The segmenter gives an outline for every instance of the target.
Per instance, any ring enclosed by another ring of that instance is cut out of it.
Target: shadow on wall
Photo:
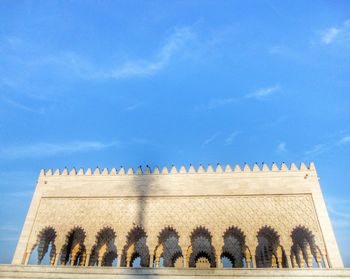
[[[135,199],[137,199],[136,217],[133,221],[133,228],[128,234],[127,239],[127,243],[123,250],[123,255],[121,261],[121,265],[127,267],[148,267],[152,266],[153,258],[151,260],[150,254],[154,253],[150,253],[149,248],[153,249],[153,247],[148,247],[147,243],[147,239],[148,235],[146,233],[147,223],[146,216],[148,199],[150,191],[151,186],[154,182],[154,176],[148,175],[146,174],[151,174],[151,169],[147,165],[144,171],[140,165],[136,171],[132,177],[133,181],[132,185],[135,187]]]

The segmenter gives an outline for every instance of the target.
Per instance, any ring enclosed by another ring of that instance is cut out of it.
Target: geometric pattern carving
[[[172,266],[187,258],[190,266],[196,266],[196,261],[200,258],[202,263],[206,257],[213,268],[221,257],[227,257],[231,262],[233,267],[250,266],[250,261],[254,261],[253,255],[257,255],[257,265],[277,267],[287,266],[291,254],[296,266],[300,265],[301,257],[298,246],[303,254],[303,258],[310,262],[307,253],[314,256],[320,262],[325,249],[311,195],[306,193],[297,195],[269,195],[190,197],[138,197],[116,198],[48,198],[42,197],[29,243],[33,248],[37,242],[38,235],[45,227],[51,227],[56,233],[55,246],[62,251],[61,258],[63,264],[82,265],[87,253],[91,253],[90,265],[109,265],[120,254],[118,260],[122,266],[132,266],[135,256],[141,256],[141,266],[149,266],[154,259],[156,264],[162,256],[165,266]],[[312,235],[305,233],[306,243],[295,228],[306,228]],[[167,228],[175,233],[165,237],[160,233]],[[156,249],[162,244],[162,254],[157,253]]]

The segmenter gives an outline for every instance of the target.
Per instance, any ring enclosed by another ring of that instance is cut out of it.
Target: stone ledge
[[[104,279],[113,278],[172,278],[176,277],[187,278],[242,278],[246,279],[253,278],[265,279],[269,278],[350,278],[350,269],[265,269],[261,268],[257,269],[190,269],[160,268],[161,269],[135,268],[95,267],[58,267],[31,265],[26,266],[16,265],[0,265],[0,278],[60,278],[85,279],[100,278]]]

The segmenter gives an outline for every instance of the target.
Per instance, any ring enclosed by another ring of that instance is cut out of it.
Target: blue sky
[[[345,263],[350,266],[350,169],[350,3],[346,1],[100,1],[1,1],[0,7],[0,263],[10,262],[34,189],[40,168],[86,167],[135,167],[148,164],[152,166],[226,163],[287,162],[315,161],[331,218]]]

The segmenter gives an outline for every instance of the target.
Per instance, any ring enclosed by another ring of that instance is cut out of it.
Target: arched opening
[[[112,266],[113,262],[117,261],[117,249],[114,242],[115,242],[116,234],[112,228],[106,227],[101,230],[96,236],[96,240],[95,244],[92,249],[89,266],[93,266],[95,265],[100,266]]]
[[[306,228],[302,226],[298,226],[293,230],[291,235],[293,243],[291,250],[291,262],[293,267],[309,267],[307,268],[325,267],[323,255],[321,254],[320,250],[315,243],[314,236],[311,231]]]
[[[56,238],[56,231],[51,227],[46,227],[38,234],[37,241],[31,254],[29,262],[30,264],[34,264],[53,265],[55,261],[56,252],[56,248],[54,243]]]
[[[174,254],[172,259],[173,265],[176,268],[183,268],[184,266],[184,258],[182,252],[180,252],[175,254]]]
[[[147,236],[143,228],[139,227],[134,227],[128,234],[127,239],[127,243],[124,247],[123,251],[122,266],[130,267],[134,267],[138,266],[137,262],[138,262],[137,258],[140,257],[140,267],[149,267],[149,250],[146,244]]]
[[[141,258],[139,254],[140,253],[135,252],[137,253],[134,253],[131,259],[130,266],[130,267],[139,268],[141,267]]]
[[[176,262],[179,268],[180,261],[183,261],[182,253],[181,249],[179,245],[179,236],[177,232],[172,227],[167,227],[161,231],[158,237],[158,245],[155,251],[155,267],[174,267]]]
[[[107,252],[106,252],[103,258],[102,265],[103,266],[116,266],[117,264],[118,258],[117,260],[117,255],[116,251],[111,250]]]
[[[189,267],[203,267],[208,265],[207,260],[209,263],[209,267],[215,267],[216,264],[215,259],[215,251],[212,245],[212,236],[206,228],[202,227],[198,227],[192,232],[191,237],[191,248],[192,252],[189,258]],[[201,260],[197,263],[197,262],[198,260]]]
[[[285,254],[283,249],[280,244],[279,239],[279,235],[275,230],[270,227],[265,226],[259,230],[257,235],[258,241],[258,245],[256,249],[256,261],[257,267],[271,267],[275,268],[280,267],[287,267],[287,263]]]
[[[207,253],[203,252],[199,252],[195,258],[195,267],[198,268],[210,268],[211,266],[210,260],[211,261],[210,257]]]
[[[245,250],[247,249],[245,242],[245,236],[243,232],[239,228],[235,227],[231,227],[227,229],[223,236],[224,240],[224,245],[222,249],[223,252],[221,256],[222,262],[224,268],[231,267],[233,268],[238,267],[244,267],[246,264],[246,262],[251,262],[250,252]]]
[[[235,267],[236,261],[235,263],[235,259],[231,254],[224,252],[221,255],[220,259],[221,259],[223,269],[224,268],[231,268]]]
[[[73,229],[67,234],[66,241],[62,249],[61,256],[61,264],[64,265],[78,266],[82,266],[85,264],[86,252],[84,242],[86,235],[83,229],[79,227],[77,227]]]

